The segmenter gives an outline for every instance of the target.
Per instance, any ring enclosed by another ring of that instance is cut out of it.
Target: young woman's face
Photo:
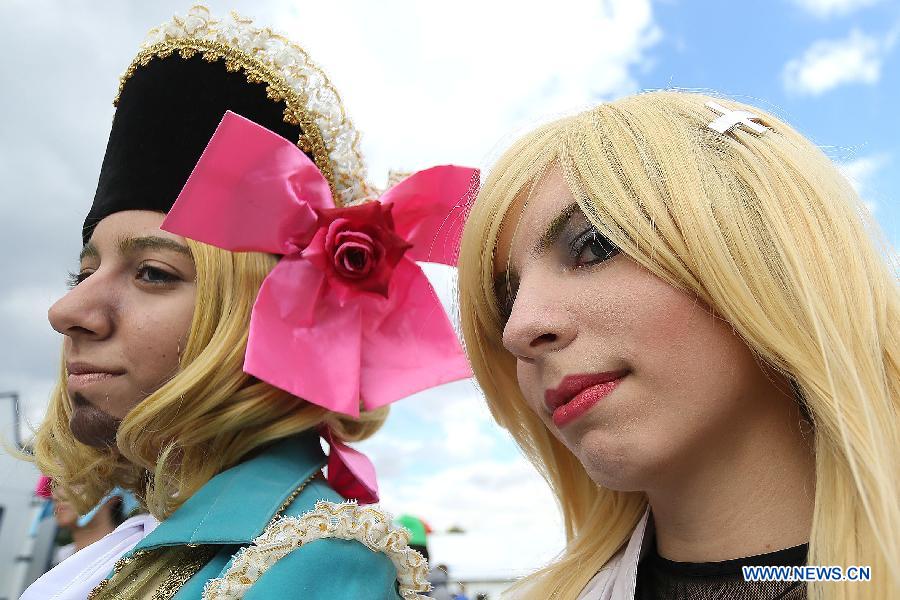
[[[184,348],[194,309],[196,291],[194,262],[184,238],[160,230],[164,214],[148,211],[123,211],[108,216],[97,225],[89,242],[82,251],[79,271],[71,290],[49,309],[49,319],[53,328],[64,335],[64,353],[67,371],[66,387],[73,409],[70,425],[77,439],[91,445],[111,445],[118,422],[137,404],[167,381],[178,370],[180,348]]]
[[[580,210],[557,168],[547,173],[527,203],[521,201],[511,208],[502,229],[495,258],[498,298],[509,314],[503,333],[503,345],[517,357],[517,377],[525,400],[553,434],[572,451],[597,483],[618,490],[640,490],[686,474],[684,469],[718,451],[724,455],[741,442],[742,428],[751,429],[760,411],[783,408],[785,382],[764,371],[731,327],[691,296],[677,290],[628,258],[597,233]],[[507,259],[510,281],[506,291]]]
[[[71,504],[63,500],[55,499],[54,502],[54,515],[58,526],[63,527],[73,527],[77,524],[77,520],[79,516]]]

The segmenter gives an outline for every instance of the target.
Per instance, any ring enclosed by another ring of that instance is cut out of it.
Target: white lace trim
[[[197,5],[190,9],[185,17],[175,16],[172,21],[150,30],[142,48],[145,53],[156,51],[160,56],[167,51],[167,45],[173,42],[192,41],[219,44],[233,48],[277,75],[301,100],[319,130],[334,171],[334,187],[338,204],[349,205],[370,197],[376,192],[366,183],[366,168],[359,147],[359,135],[346,115],[338,93],[321,69],[312,62],[304,50],[284,36],[268,28],[254,27],[251,20],[232,12],[230,21],[223,22],[212,17],[207,6]],[[131,72],[131,67],[123,78],[123,86]]]
[[[396,569],[400,595],[405,600],[428,600],[418,593],[432,590],[427,580],[428,564],[422,555],[409,547],[410,533],[405,528],[393,526],[391,515],[373,506],[359,507],[356,502],[336,503],[319,501],[312,510],[299,517],[285,517],[276,520],[249,546],[240,550],[235,556],[231,565],[222,577],[208,581],[204,587],[203,600],[232,600],[241,598],[260,577],[279,560],[294,550],[315,540],[331,538],[358,541],[373,551],[387,554]]]

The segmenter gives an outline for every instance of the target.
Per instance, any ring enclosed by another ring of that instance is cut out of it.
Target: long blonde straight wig
[[[234,253],[187,240],[197,270],[196,303],[186,345],[181,351],[179,372],[130,411],[120,424],[114,449],[99,449],[82,444],[74,438],[69,427],[71,408],[62,375],[52,395],[46,417],[37,431],[34,448],[38,467],[83,515],[117,484],[133,491],[144,500],[151,513],[161,520],[167,517],[216,474],[236,464],[251,451],[274,441],[327,423],[338,438],[350,442],[368,438],[383,424],[388,409],[364,412],[357,421],[328,411],[245,374],[242,370],[252,307],[262,282],[277,261],[275,256],[259,253]]]
[[[562,511],[568,543],[560,558],[516,585],[531,598],[574,600],[589,580],[624,545],[647,505],[644,494],[616,492],[594,484],[576,458],[546,430],[539,418],[526,406],[517,384],[515,358],[502,346],[502,322],[494,288],[494,259],[501,223],[514,200],[529,192],[547,169],[558,165],[586,217],[625,254],[668,283],[699,298],[729,322],[760,359],[792,380],[813,422],[816,463],[815,503],[808,564],[872,566],[870,583],[810,583],[808,597],[817,600],[900,598],[900,422],[898,416],[900,301],[894,255],[854,190],[821,151],[781,120],[755,108],[723,100],[727,107],[756,113],[770,130],[760,135],[739,127],[721,135],[706,126],[719,115],[705,105],[712,98],[693,93],[655,92],[628,97],[540,127],[514,143],[495,164],[473,206],[464,232],[459,269],[460,311],[467,352],[495,419],[510,433],[553,490]]]

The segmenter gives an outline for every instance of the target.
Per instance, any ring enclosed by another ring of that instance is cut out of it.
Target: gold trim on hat
[[[302,132],[296,146],[311,156],[331,187],[337,205],[350,205],[374,196],[374,190],[366,181],[366,167],[359,148],[359,135],[346,115],[339,95],[322,70],[312,62],[302,48],[271,29],[253,27],[251,20],[232,12],[230,21],[226,23],[212,18],[208,8],[197,4],[183,17],[175,16],[172,21],[151,30],[140,51],[121,77],[118,92],[113,104],[117,104],[126,83],[140,67],[146,66],[155,58],[168,58],[177,52],[181,58],[188,59],[200,54],[208,63],[223,60],[229,72],[243,71],[249,83],[265,84],[267,97],[273,101],[285,103],[284,119],[287,123],[301,126]]]

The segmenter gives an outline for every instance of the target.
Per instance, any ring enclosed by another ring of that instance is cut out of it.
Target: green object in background
[[[424,546],[426,545],[427,535],[431,530],[425,522],[421,519],[412,515],[404,514],[396,518],[397,524],[406,528],[411,532],[410,544]]]

